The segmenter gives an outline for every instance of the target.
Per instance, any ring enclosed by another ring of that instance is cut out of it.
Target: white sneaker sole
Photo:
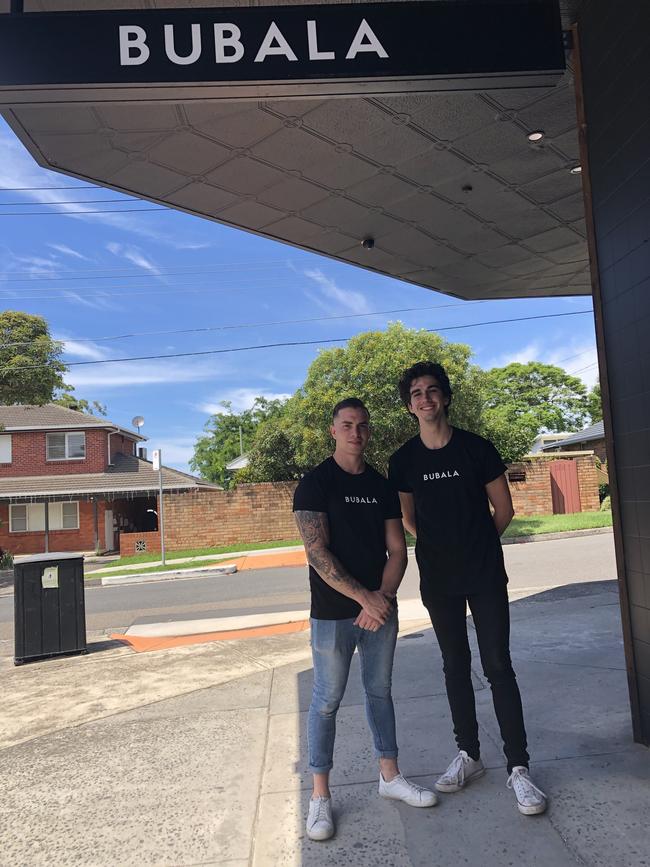
[[[415,801],[385,793],[380,790],[379,795],[386,799],[399,801],[415,808],[430,808],[436,806],[438,803],[438,799],[434,794],[434,799],[428,803],[424,803],[420,801]]]
[[[308,829],[306,829],[306,834],[308,838],[312,841],[319,842],[325,841],[332,838],[335,833],[335,829],[332,825],[332,828],[321,831],[311,831]]]
[[[521,814],[526,815],[537,815],[541,814],[545,812],[547,808],[547,803],[543,802],[542,804],[528,806],[517,803],[518,809]]]
[[[475,780],[485,775],[487,768],[482,768],[464,779],[463,785],[457,784],[449,784],[438,781],[435,784],[435,789],[440,792],[445,793],[454,793],[462,790],[466,786]]]

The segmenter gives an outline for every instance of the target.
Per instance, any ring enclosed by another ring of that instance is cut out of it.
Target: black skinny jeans
[[[469,604],[475,625],[483,670],[492,690],[493,702],[504,746],[509,774],[514,766],[528,767],[529,759],[520,693],[511,662],[509,646],[510,623],[507,592],[505,588],[469,595],[431,597],[425,601],[442,653],[446,687],[458,748],[464,750],[474,759],[479,758],[480,752],[474,693],[471,678],[471,655],[466,624],[466,600]]]

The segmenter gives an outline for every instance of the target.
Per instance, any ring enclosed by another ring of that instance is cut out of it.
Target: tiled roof
[[[4,478],[0,479],[0,500],[87,496],[92,494],[103,495],[129,495],[155,493],[158,489],[158,472],[153,469],[152,463],[134,456],[115,455],[113,466],[101,473],[77,474]],[[167,467],[163,467],[163,491],[176,491],[196,489],[218,489],[218,487],[193,476]]]
[[[602,420],[593,425],[569,436],[560,442],[556,442],[542,447],[542,451],[561,449],[563,451],[572,445],[579,443],[592,441],[604,438],[604,424]]]
[[[42,406],[24,405],[0,405],[0,425],[7,431],[45,429],[49,430],[59,428],[64,429],[97,427],[109,429],[117,428],[129,434],[135,439],[144,439],[139,433],[115,424],[109,420],[53,404],[47,404]]]

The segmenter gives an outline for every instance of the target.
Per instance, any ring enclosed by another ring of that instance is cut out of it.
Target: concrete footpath
[[[490,693],[478,663],[473,628],[474,672],[483,755],[490,772],[462,793],[444,796],[433,810],[417,810],[378,798],[376,767],[364,713],[357,657],[339,718],[333,785],[338,832],[334,840],[319,844],[304,839],[304,816],[309,795],[305,728],[312,678],[308,631],[239,640],[220,640],[139,653],[100,634],[91,635],[90,654],[13,667],[11,642],[0,643],[3,700],[0,706],[0,865],[111,867],[115,865],[274,867],[337,865],[423,867],[435,864],[464,864],[477,867],[594,865],[632,867],[650,864],[647,818],[650,813],[650,751],[632,742],[616,583],[607,581],[569,585],[511,601],[512,651],[524,702],[535,780],[550,795],[550,811],[542,817],[521,817],[505,784],[506,774]],[[403,772],[429,786],[455,753],[438,652],[430,627],[407,602],[396,654],[394,687]]]

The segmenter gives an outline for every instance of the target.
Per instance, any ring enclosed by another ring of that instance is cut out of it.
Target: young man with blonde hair
[[[384,477],[365,462],[364,453],[370,434],[368,410],[358,398],[350,398],[335,405],[330,431],[335,443],[334,454],[302,478],[294,495],[294,512],[308,557],[311,594],[311,629],[314,678],[313,694],[308,716],[308,748],[313,787],[306,827],[307,836],[313,840],[326,840],[334,834],[329,775],[332,767],[337,713],[346,685],[353,653],[358,650],[366,702],[366,711],[379,763],[379,795],[419,807],[434,806],[437,795],[406,780],[398,770],[394,707],[391,694],[391,675],[398,628],[396,596],[407,562],[399,499]]]

